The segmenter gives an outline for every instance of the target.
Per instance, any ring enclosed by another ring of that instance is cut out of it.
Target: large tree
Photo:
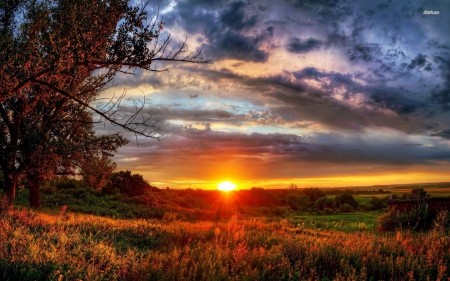
[[[18,150],[16,172],[29,189],[30,197],[30,206],[34,208],[40,208],[40,187],[46,179],[51,178],[56,175],[65,175],[76,174],[78,170],[82,170],[86,165],[100,161],[107,161],[119,147],[129,142],[118,134],[102,135],[95,135],[89,114],[85,111],[76,116],[81,120],[81,115],[85,115],[86,122],[57,122],[46,129],[44,123],[46,115],[42,109],[37,116],[30,115],[23,123],[20,134],[21,140]],[[64,110],[66,119],[70,110]]]
[[[13,204],[17,184],[23,179],[37,188],[42,180],[62,169],[73,169],[79,161],[94,151],[113,151],[125,142],[118,135],[96,137],[86,124],[92,123],[92,113],[99,118],[96,122],[108,121],[137,134],[155,138],[156,125],[150,118],[138,119],[142,107],[137,108],[136,113],[124,118],[118,115],[120,102],[123,96],[102,106],[93,106],[101,91],[110,86],[117,73],[133,74],[133,69],[139,68],[151,71],[164,71],[153,67],[153,61],[205,62],[199,53],[188,53],[184,43],[173,52],[167,51],[170,37],[160,38],[163,23],[156,18],[148,20],[144,2],[138,7],[130,7],[127,0],[44,0],[38,1],[0,0],[0,166],[4,176],[6,195]]]

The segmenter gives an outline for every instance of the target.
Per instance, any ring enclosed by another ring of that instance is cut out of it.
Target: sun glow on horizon
[[[229,192],[230,191],[234,190],[236,187],[236,185],[228,181],[225,181],[221,183],[218,186],[218,190],[223,191]]]

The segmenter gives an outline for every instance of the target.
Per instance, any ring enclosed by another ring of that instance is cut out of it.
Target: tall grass
[[[121,220],[78,214],[51,215],[25,211],[3,212],[0,221],[0,280],[7,280],[446,280],[450,275],[450,241],[447,230],[437,226],[433,231],[419,234],[407,231],[380,234],[370,231],[348,233],[332,230],[319,230],[296,224],[289,220],[269,221],[262,219],[244,219],[234,215],[230,220],[218,221],[181,222],[173,218],[165,221],[147,220]]]

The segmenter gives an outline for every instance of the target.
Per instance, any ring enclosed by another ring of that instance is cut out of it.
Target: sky
[[[185,40],[192,51],[201,50],[204,58],[213,60],[208,64],[154,64],[155,69],[169,68],[168,72],[159,73],[137,70],[134,75],[118,75],[115,80],[116,86],[105,91],[101,96],[110,96],[126,89],[127,97],[145,99],[145,112],[158,122],[160,140],[144,138],[121,132],[131,140],[129,144],[119,149],[114,159],[119,169],[141,174],[156,187],[214,189],[223,180],[234,182],[241,189],[254,187],[285,188],[292,183],[300,187],[328,187],[380,185],[450,181],[450,14],[450,0],[420,1],[391,1],[289,0],[283,1],[155,0],[146,8],[152,16],[159,6],[159,17],[165,22],[163,35],[171,34],[172,47]],[[106,125],[97,125],[97,133],[113,133],[119,129]],[[133,108],[125,103],[122,112],[132,112]]]

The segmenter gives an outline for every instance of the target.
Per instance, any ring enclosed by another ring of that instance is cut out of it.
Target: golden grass
[[[407,232],[389,233],[362,232],[348,233],[330,230],[324,231],[309,228],[289,220],[266,222],[264,218],[244,219],[234,216],[228,221],[201,221],[194,223],[176,221],[134,220],[118,220],[79,214],[51,215],[26,211],[3,213],[0,220],[0,279],[5,280],[428,280],[446,280],[450,275],[448,266],[450,261],[450,241],[446,230],[441,229],[419,234]]]

